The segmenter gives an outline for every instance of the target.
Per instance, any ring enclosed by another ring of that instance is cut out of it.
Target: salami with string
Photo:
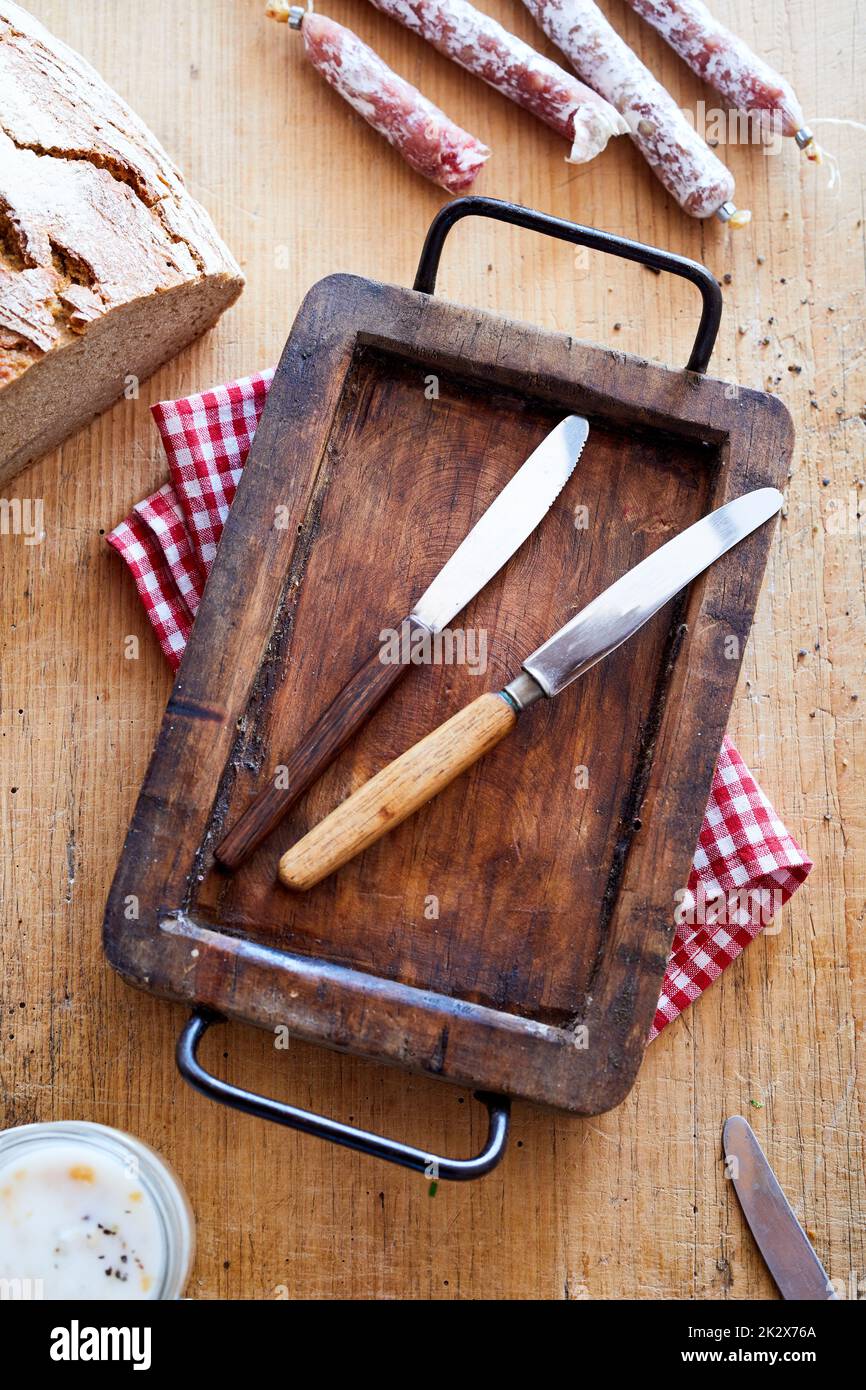
[[[489,148],[460,127],[412,85],[392,71],[376,53],[347,28],[321,15],[309,12],[299,22],[307,58],[333,88],[398,151],[413,169],[453,194],[467,191],[490,154]]]
[[[628,122],[630,134],[658,178],[685,211],[696,218],[707,218],[715,214],[736,223],[748,220],[749,214],[733,209],[734,178],[685,118],[670,95],[610,25],[593,0],[523,0],[527,8],[551,40],[564,52],[580,77],[612,104]]]
[[[371,0],[375,6],[430,43],[436,49],[551,126],[572,145],[568,161],[579,164],[588,161],[603,150],[612,136],[628,133],[628,125],[616,109],[586,85],[465,0]]]
[[[749,48],[747,44],[716,20],[702,0],[628,0],[631,7],[654,27],[691,68],[738,110],[762,116],[767,125],[793,138],[812,155],[813,137],[806,127],[802,109],[790,84]]]

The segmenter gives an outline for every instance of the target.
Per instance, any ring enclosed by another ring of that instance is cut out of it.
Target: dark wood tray
[[[444,232],[464,212],[501,216],[688,275],[704,293],[704,315],[690,370],[677,371],[432,298],[429,294],[339,274],[314,285],[301,307],[279,366],[146,776],[108,903],[104,939],[109,961],[130,983],[172,999],[447,1080],[588,1115],[622,1101],[636,1077],[670,947],[675,891],[685,884],[738,674],[725,638],[747,638],[772,531],[767,525],[723,559],[634,638],[557,699],[533,710],[510,739],[403,826],[306,895],[291,895],[275,881],[279,854],[374,771],[484,689],[499,689],[533,648],[604,587],[687,524],[738,493],[785,480],[792,443],[790,418],[778,399],[701,376],[718,324],[719,298],[710,273],[676,257],[478,199],[448,205],[438,220],[419,275],[431,291]],[[370,637],[405,612],[545,431],[570,410],[589,416],[591,433],[577,470],[539,529],[454,624],[488,632],[488,672],[446,665],[414,670],[273,835],[233,877],[214,864],[212,846],[369,651]],[[204,1089],[191,1038],[182,1053],[185,1073]],[[589,528],[574,525],[579,505],[589,508]],[[140,903],[137,920],[124,910],[131,894]]]

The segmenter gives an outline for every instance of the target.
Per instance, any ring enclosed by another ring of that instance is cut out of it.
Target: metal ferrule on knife
[[[518,714],[546,696],[546,692],[529,672],[525,670],[521,670],[520,674],[507,684],[499,694]]]

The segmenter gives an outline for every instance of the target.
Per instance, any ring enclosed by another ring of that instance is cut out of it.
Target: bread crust
[[[9,476],[122,394],[130,375],[141,379],[214,322],[243,289],[243,275],[205,210],[189,195],[180,173],[152,133],[89,64],[16,4],[0,0],[0,477]],[[82,369],[76,406],[53,401],[58,375],[55,358],[72,347]],[[143,321],[153,330],[147,352],[127,336],[130,316],[122,311],[140,300],[147,306]],[[13,391],[25,375],[44,382],[46,408],[28,423],[21,408],[22,398],[34,400],[34,390]],[[189,294],[172,295],[170,331],[162,335],[163,295],[187,286]],[[91,362],[80,347],[100,324],[98,361]],[[165,352],[153,351],[162,338]]]

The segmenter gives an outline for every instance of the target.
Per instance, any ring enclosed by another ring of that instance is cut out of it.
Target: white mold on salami
[[[734,177],[697,134],[669,94],[610,25],[593,0],[524,0],[525,5],[551,40],[564,52],[580,77],[612,104],[629,123],[630,134],[658,178],[686,212],[697,218],[708,218],[723,209],[722,218],[738,226],[743,219],[733,206]]]
[[[802,109],[790,84],[737,36],[716,20],[702,0],[627,0],[632,8],[655,28],[692,69],[739,111],[750,113],[767,128],[793,138],[813,159],[817,152],[811,132],[807,130]]]
[[[612,136],[628,133],[628,124],[615,108],[585,84],[465,0],[371,0],[375,6],[430,43],[436,49],[551,126],[571,143],[570,162],[585,163],[603,150]]]
[[[301,30],[306,56],[328,83],[421,174],[453,194],[467,191],[490,154],[489,148],[454,122],[418,90],[390,69],[376,53],[349,29],[322,15],[297,10],[275,1],[267,11],[273,19],[290,19]]]

